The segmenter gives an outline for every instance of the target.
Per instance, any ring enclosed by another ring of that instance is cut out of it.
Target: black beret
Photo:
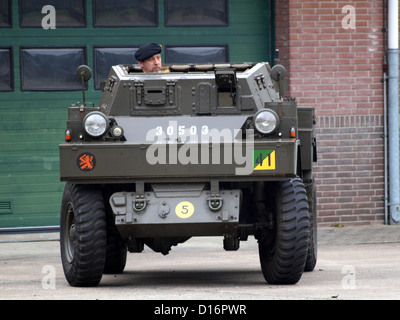
[[[135,58],[139,61],[143,61],[149,58],[150,58],[156,54],[157,54],[161,53],[162,49],[162,47],[160,44],[152,43],[148,43],[146,44],[141,46],[135,53]]]

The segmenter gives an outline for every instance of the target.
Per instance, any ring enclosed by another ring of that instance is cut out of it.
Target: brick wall
[[[323,1],[285,0],[276,2],[276,46],[281,52],[281,61],[289,70],[290,83],[289,94],[296,97],[300,106],[311,106],[316,108],[317,124],[318,162],[314,169],[317,187],[319,226],[328,226],[340,223],[346,225],[378,224],[384,222],[384,179],[383,102],[382,67],[386,41],[386,36],[382,29],[384,24],[383,18],[385,14],[382,1],[341,1],[327,0]],[[342,13],[342,8],[347,5],[355,7],[356,29],[344,29],[341,22],[348,12]]]

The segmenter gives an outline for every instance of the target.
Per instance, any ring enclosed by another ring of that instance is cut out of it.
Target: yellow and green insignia
[[[274,170],[276,169],[276,165],[275,150],[253,150],[253,170]]]

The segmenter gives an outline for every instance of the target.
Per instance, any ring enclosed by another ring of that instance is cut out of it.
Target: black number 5
[[[181,213],[183,214],[187,214],[189,210],[188,211],[188,207],[187,209],[188,205],[183,205],[182,208]]]

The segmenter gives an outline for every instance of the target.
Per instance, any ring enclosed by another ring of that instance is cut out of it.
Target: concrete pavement
[[[331,227],[319,228],[318,233],[318,241],[320,245],[340,245],[363,244],[393,243],[400,242],[400,225],[375,225],[371,226],[341,227],[343,228],[335,227]]]
[[[333,227],[318,228],[318,243],[321,245],[338,245],[361,244],[386,243],[400,242],[400,226],[392,225],[374,225],[370,226]],[[59,240],[59,235],[57,232],[47,233],[5,234],[0,233],[0,243],[26,242],[55,240]]]
[[[93,299],[196,300],[221,300],[308,299],[326,299],[330,300],[345,299],[400,299],[400,226],[377,225],[364,227],[320,228],[318,235],[318,261],[314,272],[304,273],[301,279],[296,285],[284,286],[266,284],[262,276],[258,259],[257,244],[253,237],[246,242],[241,242],[241,248],[235,252],[227,252],[222,249],[222,238],[194,238],[174,248],[169,255],[163,256],[146,249],[142,254],[128,254],[127,265],[123,274],[117,275],[104,275],[98,287],[92,288],[74,288],[69,286],[65,280],[60,260],[58,234],[4,235],[0,236],[0,299],[65,299],[72,300]]]

